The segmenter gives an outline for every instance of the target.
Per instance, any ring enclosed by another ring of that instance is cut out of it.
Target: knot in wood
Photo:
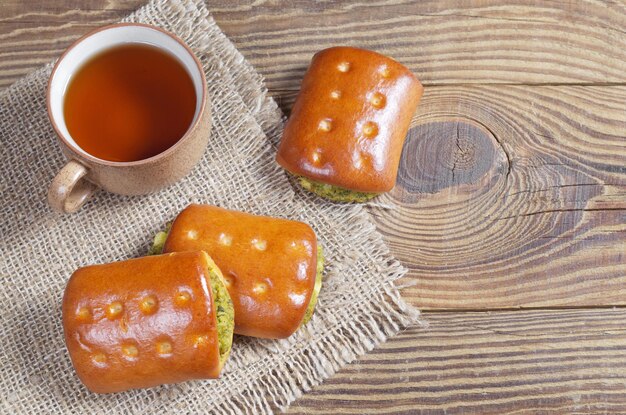
[[[439,121],[422,124],[415,127],[410,130],[404,147],[398,175],[398,185],[412,193],[435,193],[445,188],[462,185],[478,183],[487,173],[498,174],[502,172],[500,164],[503,158],[497,153],[502,151],[495,137],[486,129],[470,120],[453,119],[449,121]]]

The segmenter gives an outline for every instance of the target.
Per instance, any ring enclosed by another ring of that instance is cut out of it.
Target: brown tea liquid
[[[79,146],[88,153],[100,159],[123,162],[141,160],[157,155],[175,144],[185,133],[191,124],[196,106],[196,96],[193,83],[185,68],[175,57],[155,47],[138,44],[129,44],[104,51],[85,63],[72,78],[66,91],[64,105],[64,116],[69,133]]]

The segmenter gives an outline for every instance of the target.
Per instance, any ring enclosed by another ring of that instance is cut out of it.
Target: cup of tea
[[[187,45],[176,36],[157,27],[133,23],[122,23],[104,27],[91,32],[70,46],[57,62],[50,77],[47,93],[48,114],[62,150],[69,160],[52,181],[48,193],[48,202],[53,209],[67,213],[77,211],[98,188],[122,195],[136,195],[149,193],[169,185],[187,175],[202,156],[208,142],[211,126],[211,109],[202,65]]]

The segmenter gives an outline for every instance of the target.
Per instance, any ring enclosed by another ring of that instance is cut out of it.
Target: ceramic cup
[[[47,99],[48,115],[55,130],[62,150],[69,160],[52,181],[48,193],[48,202],[53,209],[68,213],[77,211],[98,188],[121,195],[136,195],[149,193],[171,184],[188,174],[202,156],[208,142],[211,126],[211,114],[205,76],[200,63],[189,48],[176,36],[153,26],[131,23],[109,25],[90,33],[77,41],[63,54],[54,67],[48,84]],[[183,64],[191,78],[196,92],[196,107],[192,122],[185,134],[171,147],[155,156],[141,160],[128,162],[116,162],[99,159],[80,148],[68,132],[63,111],[65,91],[73,75],[87,60],[106,49],[129,43],[149,44],[170,53]]]

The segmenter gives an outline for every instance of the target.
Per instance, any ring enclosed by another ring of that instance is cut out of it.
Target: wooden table
[[[427,88],[406,144],[397,188],[370,211],[397,257],[410,269],[409,277],[414,285],[403,290],[404,297],[423,310],[429,328],[413,327],[346,368],[294,403],[289,413],[414,413],[626,413],[626,234],[626,1],[601,1],[405,1],[399,0],[318,2],[208,0],[216,20],[240,50],[266,78],[269,90],[288,113],[312,52],[332,45],[347,44],[370,48],[392,56],[411,67]],[[0,88],[57,57],[69,43],[92,28],[118,20],[144,1],[66,0],[27,1],[3,0],[0,9]]]

